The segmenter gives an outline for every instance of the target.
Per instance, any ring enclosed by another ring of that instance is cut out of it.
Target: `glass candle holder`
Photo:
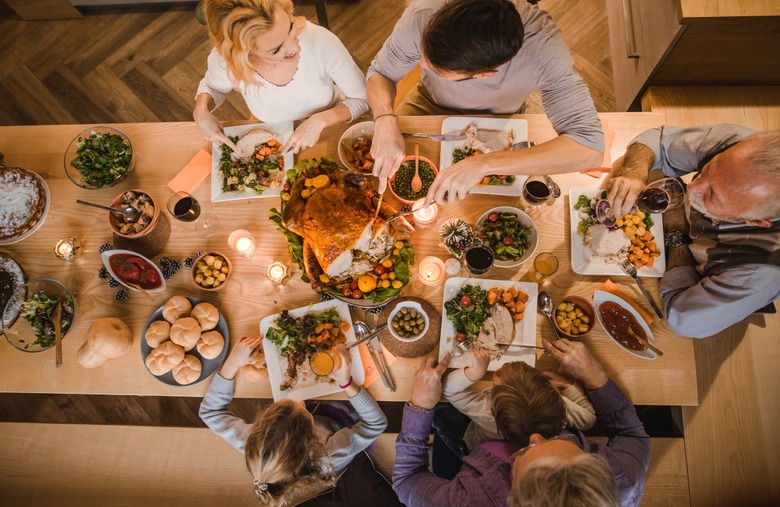
[[[267,276],[275,286],[281,284],[288,275],[288,268],[284,263],[280,261],[276,261],[269,265],[267,271]]]
[[[423,284],[430,286],[434,286],[441,285],[445,278],[445,265],[443,261],[437,257],[431,256],[425,258],[420,262],[418,270],[419,276]]]
[[[71,262],[81,255],[82,251],[82,246],[79,240],[74,238],[64,238],[57,242],[54,248],[54,252],[57,258],[66,261]]]
[[[231,233],[228,238],[228,245],[231,250],[247,258],[252,257],[255,251],[256,247],[255,239],[251,233],[244,229],[239,229],[232,232]]]
[[[427,228],[433,225],[436,221],[438,213],[438,207],[435,203],[425,207],[423,205],[425,200],[424,198],[415,202],[412,207],[414,222],[418,228]]]

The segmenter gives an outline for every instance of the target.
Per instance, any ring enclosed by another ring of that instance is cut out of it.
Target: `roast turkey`
[[[491,307],[490,315],[483,324],[481,331],[474,341],[474,347],[478,349],[484,349],[489,352],[491,360],[500,358],[506,350],[508,345],[514,340],[516,328],[511,314],[507,308],[500,304],[496,304]]]

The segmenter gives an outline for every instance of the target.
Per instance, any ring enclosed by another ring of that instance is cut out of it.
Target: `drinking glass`
[[[315,353],[309,357],[309,364],[314,374],[322,377],[328,375],[341,365],[341,360],[337,352],[333,349],[329,349],[324,351],[320,351]]]
[[[169,197],[167,204],[167,208],[170,214],[179,221],[186,222],[194,222],[195,231],[200,235],[205,237],[209,237],[216,233],[219,226],[219,221],[217,216],[212,213],[201,214],[201,204],[190,194],[183,191],[177,191]]]
[[[678,208],[684,203],[685,191],[681,182],[674,178],[662,178],[651,183],[646,186],[637,199],[637,206],[645,212],[654,213],[663,213],[668,210]]]
[[[559,266],[558,258],[553,253],[547,252],[542,252],[535,257],[533,264],[529,272],[529,280],[539,283],[556,272]]]
[[[465,252],[464,257],[468,271],[473,275],[481,275],[487,273],[493,265],[495,257],[491,248],[485,244],[479,244],[469,247]]]
[[[523,200],[529,205],[524,207],[524,211],[528,213],[539,210],[543,204],[551,205],[555,199],[561,195],[559,186],[548,176],[529,176],[523,184],[522,194]]]

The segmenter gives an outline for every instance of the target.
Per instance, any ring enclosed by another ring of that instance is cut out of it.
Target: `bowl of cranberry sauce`
[[[109,250],[101,254],[104,265],[111,276],[123,285],[138,292],[140,288],[150,293],[165,291],[166,285],[161,270],[149,259],[135,252],[127,250]]]

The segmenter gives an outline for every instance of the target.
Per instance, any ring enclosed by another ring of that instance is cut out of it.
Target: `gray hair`
[[[557,461],[545,460],[537,465],[532,465],[519,477],[514,475],[509,498],[510,507],[620,507],[620,495],[612,472],[606,461],[598,455],[587,452],[569,459],[562,459]]]
[[[780,130],[759,132],[750,136],[743,140],[756,142],[755,147],[748,159],[750,168],[757,173],[767,178],[768,185],[773,188],[780,191]],[[746,218],[757,219],[771,219],[780,217],[780,200],[776,195],[758,204],[757,208]]]

